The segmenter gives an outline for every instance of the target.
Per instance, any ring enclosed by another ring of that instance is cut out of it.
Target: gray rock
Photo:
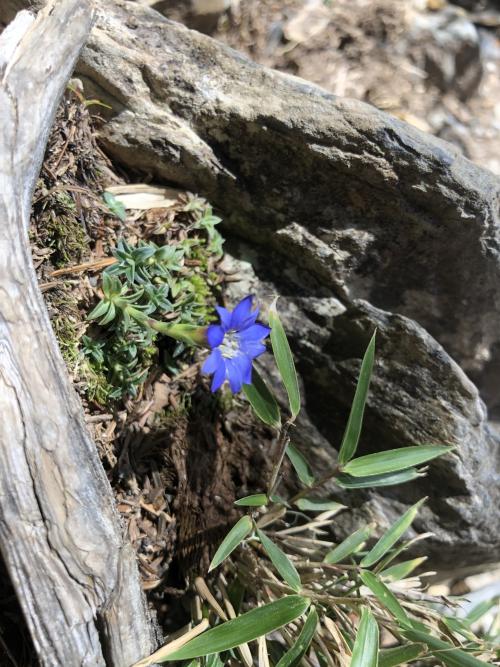
[[[428,74],[430,82],[436,86],[444,93],[453,90],[461,100],[465,100],[469,98],[476,92],[481,80],[483,72],[479,34],[473,23],[467,19],[464,13],[451,7],[447,7],[443,11],[416,15],[410,34],[410,39],[417,47],[416,51],[418,55],[417,61]]]
[[[362,357],[373,330],[377,328],[377,358],[368,399],[363,432],[358,453],[363,454],[415,444],[447,443],[456,447],[456,452],[432,463],[426,477],[412,483],[377,491],[341,492],[332,484],[328,490],[355,510],[354,514],[337,516],[335,524],[336,537],[344,538],[355,522],[377,520],[381,531],[400,515],[403,509],[423,496],[429,498],[415,525],[418,532],[432,531],[435,535],[426,542],[425,551],[440,571],[452,571],[460,565],[498,560],[499,535],[490,529],[500,521],[498,498],[500,483],[499,451],[500,438],[488,424],[486,410],[475,386],[436,340],[414,321],[403,316],[383,311],[360,299],[345,305],[329,296],[317,296],[323,291],[307,287],[307,267],[298,267],[296,262],[285,263],[272,257],[260,258],[250,255],[245,244],[239,242],[230,248],[239,259],[233,260],[244,280],[231,284],[230,297],[234,302],[251,291],[264,304],[275,294],[287,290],[279,302],[279,309],[297,359],[305,410],[293,441],[299,445],[319,476],[323,476],[335,464],[336,454],[331,447],[338,448],[348,416]],[[272,366],[264,369],[273,376]],[[275,375],[273,386],[280,385]]]
[[[317,467],[331,463],[345,422],[362,353],[375,326],[379,329],[378,365],[369,402],[362,452],[426,442],[455,443],[457,452],[430,465],[429,476],[418,484],[351,496],[359,516],[374,511],[387,521],[405,506],[427,493],[431,498],[415,527],[436,532],[432,547],[435,563],[444,567],[497,561],[500,542],[499,444],[488,428],[486,410],[466,371],[482,386],[500,357],[500,240],[498,220],[499,184],[492,174],[470,163],[452,147],[360,102],[337,98],[304,81],[262,68],[208,37],[189,31],[134,3],[99,1],[107,16],[102,15],[77,69],[89,97],[97,97],[114,107],[103,130],[104,145],[112,155],[135,169],[202,193],[220,208],[226,222],[225,234],[245,241],[236,248],[239,259],[251,256],[254,275],[246,284],[265,299],[272,291],[280,293],[301,376],[310,427],[301,430]]]

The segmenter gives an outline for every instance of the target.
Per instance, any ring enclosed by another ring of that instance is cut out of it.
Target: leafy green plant
[[[95,323],[81,340],[81,350],[87,364],[89,380],[101,377],[100,383],[88,382],[89,392],[96,387],[92,397],[102,403],[135,396],[146,379],[153,365],[159,365],[175,373],[177,359],[183,354],[194,333],[209,321],[216,282],[211,265],[221,256],[223,239],[215,228],[220,220],[203,200],[191,196],[184,209],[192,217],[181,240],[168,245],[158,245],[150,240],[132,244],[121,238],[112,253],[116,261],[102,273],[102,298],[87,316]],[[105,200],[112,211],[123,219],[124,213],[115,199],[110,194]]]
[[[321,538],[322,530],[344,506],[337,502],[316,496],[328,480],[343,489],[399,484],[425,474],[422,465],[453,450],[443,445],[426,444],[356,457],[375,354],[375,334],[371,339],[361,365],[360,375],[338,460],[329,473],[317,479],[303,454],[289,442],[291,430],[300,410],[300,394],[291,350],[274,303],[269,317],[273,352],[289,402],[288,414],[282,415],[272,391],[260,375],[254,374],[252,384],[243,384],[243,392],[259,418],[276,432],[273,463],[266,491],[235,502],[247,511],[222,541],[209,568],[220,573],[215,585],[226,601],[225,576],[231,577],[234,586],[240,591],[238,608],[251,609],[219,622],[174,652],[167,651],[158,661],[196,660],[188,665],[225,664],[239,646],[244,665],[256,664],[253,657],[248,658],[248,642],[259,639],[254,655],[259,665],[281,667],[304,664],[362,667],[387,667],[424,660],[451,667],[478,667],[494,655],[492,648],[469,632],[466,619],[459,627],[444,623],[432,602],[423,600],[414,571],[425,559],[412,559],[388,566],[417,540],[402,541],[426,499],[419,500],[372,542],[377,524],[369,522],[335,545]],[[216,363],[205,364],[206,372],[219,373],[221,368],[232,383],[237,384],[230,374],[237,371],[229,363],[240,350],[234,336],[233,322],[238,322],[237,331],[247,331],[251,306],[247,302],[243,320],[240,302],[234,321],[230,312],[220,308],[222,326],[214,327],[211,346]],[[288,455],[302,488],[294,495],[284,499],[277,495],[284,455]],[[391,648],[379,648],[382,629],[394,639]],[[265,335],[264,327],[253,336]],[[212,386],[220,387],[220,376]],[[314,519],[304,512],[314,512]],[[272,640],[265,639],[273,631]]]

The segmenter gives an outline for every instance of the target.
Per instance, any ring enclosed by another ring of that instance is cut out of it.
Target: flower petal
[[[256,323],[258,324],[253,324],[240,332],[239,337],[240,341],[244,342],[249,341],[260,341],[267,337],[272,329],[264,325]]]
[[[239,356],[226,360],[227,374],[231,389],[233,393],[238,393],[248,377],[250,367],[251,370],[251,360],[244,355],[239,355]]]
[[[209,345],[212,349],[219,346],[222,342],[224,338],[224,329],[219,325],[210,325],[207,330],[207,340]]]
[[[231,316],[231,329],[240,330],[245,324],[249,317],[253,317],[253,314],[251,314],[253,296],[249,295],[240,301],[234,309]]]
[[[216,306],[216,310],[219,315],[222,328],[225,332],[231,328],[231,321],[232,315],[230,311],[225,308],[220,306]]]
[[[222,359],[222,363],[218,366],[215,372],[212,380],[211,389],[212,392],[216,392],[222,385],[226,379],[227,371],[226,363],[224,359]]]
[[[203,373],[209,373],[207,374],[215,373],[220,364],[224,364],[222,356],[220,350],[216,348],[211,353],[207,358],[204,363],[201,369]]]
[[[252,359],[258,357],[266,351],[266,346],[262,343],[258,341],[248,341],[240,340],[240,349],[242,353]]]
[[[252,364],[251,359],[248,358],[248,366],[243,376],[243,384],[252,384],[252,372],[253,368]]]

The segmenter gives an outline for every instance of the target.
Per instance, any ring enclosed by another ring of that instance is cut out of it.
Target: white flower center
[[[225,335],[220,347],[221,352],[223,357],[228,358],[232,358],[236,357],[240,353],[239,342],[239,336],[238,332],[234,330],[229,330]]]

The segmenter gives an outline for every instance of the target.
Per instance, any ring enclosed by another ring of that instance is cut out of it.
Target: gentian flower
[[[270,328],[256,322],[259,312],[258,308],[252,312],[252,296],[247,296],[239,302],[232,312],[222,307],[216,307],[221,323],[210,325],[207,330],[207,340],[212,352],[203,364],[202,371],[213,375],[211,391],[216,392],[227,379],[233,393],[239,392],[244,384],[252,384],[252,361],[267,349],[262,341],[270,334]]]

